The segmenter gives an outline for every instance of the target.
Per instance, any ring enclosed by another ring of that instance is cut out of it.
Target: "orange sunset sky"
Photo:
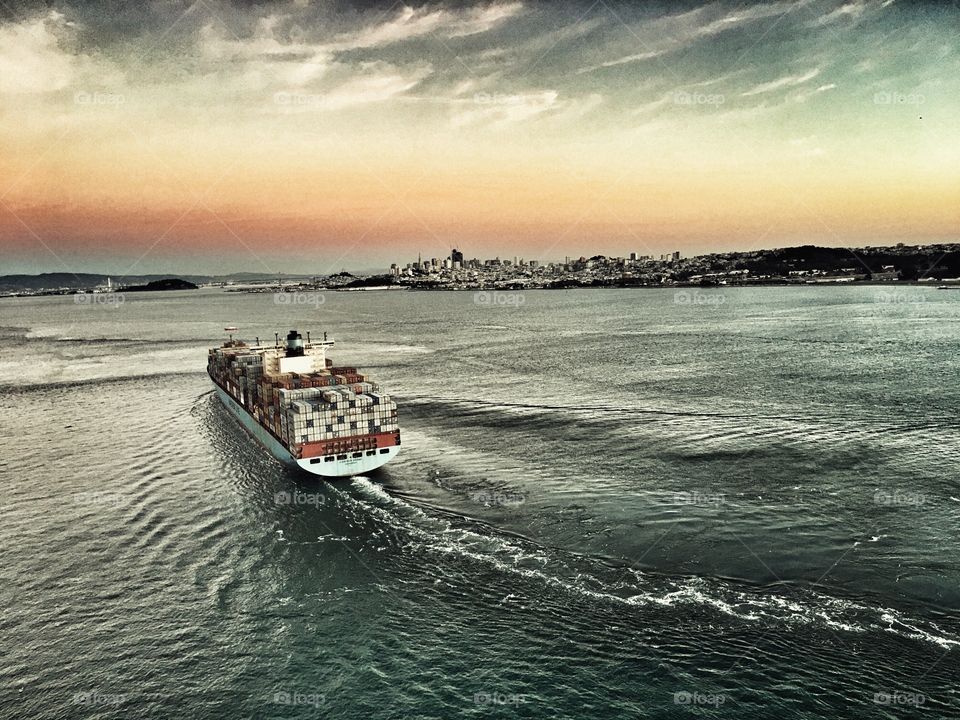
[[[811,0],[759,3],[457,3],[437,4],[251,3],[195,2],[13,4],[0,11],[0,234],[5,272],[70,271],[131,272],[324,272],[381,267],[462,248],[468,257],[514,256],[552,260],[568,255],[694,253],[812,243],[841,246],[955,241],[960,215],[960,43],[960,9],[949,3]]]

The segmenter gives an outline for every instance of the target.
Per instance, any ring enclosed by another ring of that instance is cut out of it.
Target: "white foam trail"
[[[395,498],[385,491],[381,486],[370,481],[367,477],[361,476],[353,476],[350,483],[356,488],[365,494],[387,503],[391,504],[400,503],[401,501]]]
[[[453,526],[450,521],[430,516],[415,506],[391,495],[364,476],[352,478],[353,485],[367,497],[378,502],[371,504],[355,497],[370,512],[392,528],[414,537],[419,550],[461,557],[483,563],[499,571],[595,599],[634,607],[651,606],[670,608],[681,605],[706,606],[737,620],[754,623],[764,620],[788,624],[816,625],[851,633],[864,633],[873,630],[886,630],[917,640],[931,642],[945,648],[960,645],[960,640],[935,634],[901,619],[894,611],[808,591],[791,598],[736,590],[711,579],[696,577],[674,580],[652,577],[635,570],[630,572],[636,584],[631,595],[616,594],[599,589],[609,585],[587,573],[577,572],[567,579],[546,571],[547,567],[564,568],[562,559],[547,556],[541,548],[532,552],[513,541]]]
[[[888,609],[882,614],[881,619],[888,624],[884,629],[887,631],[925,641],[932,642],[946,649],[956,646],[960,647],[960,641],[947,638],[936,635],[913,625],[901,619],[896,611]],[[893,625],[898,625],[907,630],[907,632],[899,631]]]

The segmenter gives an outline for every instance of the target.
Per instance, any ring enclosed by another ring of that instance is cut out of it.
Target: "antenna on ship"
[[[229,339],[232,343],[233,339],[233,333],[238,331],[238,328],[233,326],[229,326],[224,328],[224,332],[225,331],[229,333]]]
[[[275,346],[279,346],[279,333],[277,332],[275,332]]]
[[[260,347],[260,341],[259,336],[256,336],[256,346]]]
[[[307,343],[310,344],[311,340],[310,333],[311,332],[307,331]]]

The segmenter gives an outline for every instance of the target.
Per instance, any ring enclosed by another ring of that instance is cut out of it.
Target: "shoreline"
[[[716,292],[730,289],[763,288],[871,287],[878,288],[928,288],[938,290],[960,290],[960,283],[945,281],[920,282],[916,281],[836,281],[832,282],[765,282],[718,285],[704,285],[683,283],[669,284],[584,284],[561,286],[539,286],[531,287],[517,286],[435,287],[404,285],[352,288],[323,287],[290,289],[267,288],[259,289],[231,290],[219,289],[232,294],[247,295],[287,293],[308,293],[331,292],[345,293],[366,292],[517,292],[542,291],[597,290],[696,290],[706,292]],[[111,292],[57,291],[29,292],[0,294],[0,298],[65,297],[88,295],[104,296],[121,295],[131,292],[157,292],[151,291],[119,289]],[[213,287],[204,288],[200,289],[217,289]]]

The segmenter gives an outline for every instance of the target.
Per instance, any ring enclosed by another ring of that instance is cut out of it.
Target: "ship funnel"
[[[286,349],[286,357],[298,357],[304,355],[304,346],[302,337],[296,330],[292,330],[287,334]]]

